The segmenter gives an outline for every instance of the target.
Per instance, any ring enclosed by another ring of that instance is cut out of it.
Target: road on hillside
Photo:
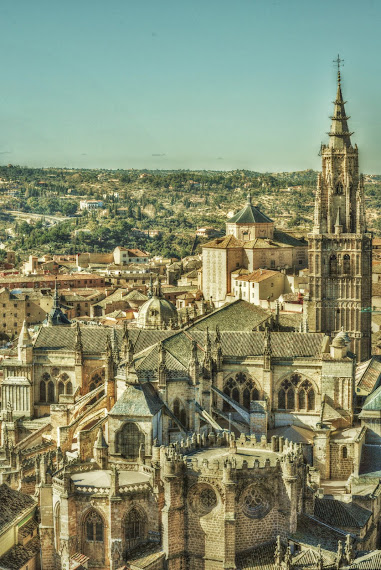
[[[72,219],[72,218],[60,216],[49,215],[32,213],[28,213],[20,211],[7,210],[3,210],[3,212],[12,215],[16,218],[27,220],[29,219],[40,220],[42,219],[48,222],[55,223],[61,222]]]

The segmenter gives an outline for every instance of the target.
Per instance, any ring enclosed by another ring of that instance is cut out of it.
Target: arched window
[[[346,274],[350,273],[350,256],[349,254],[345,254],[343,257],[343,273]]]
[[[87,542],[103,542],[103,537],[104,533],[103,530],[103,522],[101,516],[93,509],[87,516],[85,522],[85,534]]]
[[[40,402],[46,402],[46,384],[44,380],[41,380],[40,383]]]
[[[147,519],[144,513],[134,506],[129,512],[126,517],[125,522],[125,536],[127,549],[129,550],[135,547],[136,545],[145,541],[147,537]]]
[[[101,376],[97,373],[96,373],[92,376],[89,388],[89,391],[93,391],[94,390],[101,384],[102,384],[102,380]]]
[[[287,392],[287,404],[286,408],[289,410],[293,410],[295,407],[295,393],[293,388],[290,388]]]
[[[345,459],[348,457],[348,450],[346,446],[343,446],[342,449],[342,458]]]
[[[117,451],[124,457],[131,460],[135,460],[138,458],[140,446],[145,444],[145,438],[143,434],[135,423],[129,422],[124,425],[122,429],[117,435]]]
[[[47,385],[47,402],[52,403],[54,402],[54,385],[52,381],[49,381]]]
[[[250,409],[250,404],[251,400],[259,400],[259,392],[253,380],[243,372],[238,372],[234,377],[230,377],[226,380],[223,392],[239,404],[248,409]],[[232,410],[230,406],[227,402],[224,402],[223,409],[226,411]]]
[[[341,182],[338,182],[336,185],[335,189],[335,193],[338,195],[342,195],[343,193],[343,186]]]
[[[291,380],[285,379],[281,384],[280,390],[278,392],[278,408],[280,409],[295,410],[295,389],[298,385],[300,379],[300,375],[295,374],[291,376]]]
[[[248,409],[250,409],[250,400],[251,400],[250,396],[250,392],[248,388],[245,388],[243,392],[243,406],[247,408]]]
[[[232,399],[234,400],[238,403],[240,403],[239,391],[238,388],[234,388],[232,392]]]
[[[315,410],[315,393],[312,387],[311,387],[307,394],[308,406],[308,411]]]
[[[58,396],[61,396],[59,395],[64,394],[64,384],[61,380],[58,384]]]
[[[305,409],[306,405],[306,396],[305,389],[304,391],[303,389],[299,391],[298,396],[298,405],[300,410]]]
[[[337,258],[335,254],[332,254],[330,257],[330,274],[332,275],[336,275],[337,273]]]
[[[71,381],[68,381],[66,385],[66,394],[71,395],[73,393],[73,389]]]
[[[278,408],[281,409],[286,409],[286,397],[285,390],[281,388],[278,392]]]

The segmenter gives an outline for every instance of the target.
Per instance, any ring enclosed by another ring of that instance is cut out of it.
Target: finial
[[[338,83],[340,86],[341,81],[340,66],[343,66],[344,64],[344,59],[341,59],[339,55],[339,53],[337,57],[335,60],[332,61],[337,65],[338,71]]]
[[[247,197],[247,204],[250,205],[252,204],[252,199],[251,194],[252,193],[248,192]]]

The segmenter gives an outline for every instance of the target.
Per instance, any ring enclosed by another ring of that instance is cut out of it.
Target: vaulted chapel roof
[[[241,224],[271,223],[274,221],[272,220],[262,212],[260,210],[258,207],[252,205],[251,197],[249,193],[245,206],[240,211],[227,221],[228,224],[236,223]]]

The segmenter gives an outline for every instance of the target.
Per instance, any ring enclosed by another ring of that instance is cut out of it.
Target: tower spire
[[[343,98],[341,86],[341,77],[340,66],[344,60],[340,59],[339,54],[336,60],[333,61],[338,64],[337,89],[336,98],[334,102],[334,111],[333,116],[331,116],[332,123],[330,132],[328,133],[330,137],[330,141],[329,145],[331,149],[342,150],[346,147],[349,148],[351,144],[350,136],[354,133],[349,131],[347,122],[350,117],[346,116],[345,109],[345,102]]]

